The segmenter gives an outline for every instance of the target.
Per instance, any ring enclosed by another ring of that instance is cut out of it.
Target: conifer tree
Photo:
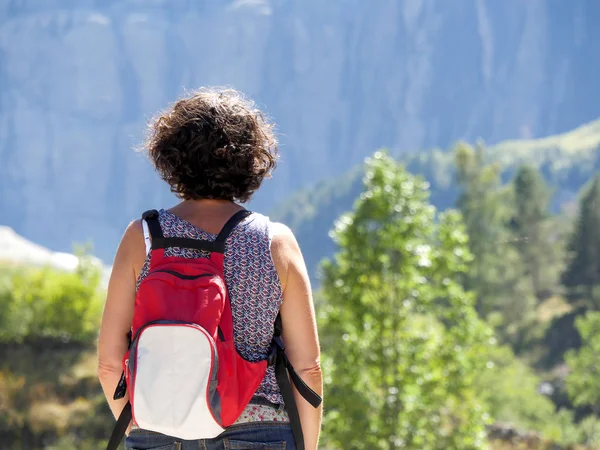
[[[583,300],[591,309],[600,310],[600,175],[596,175],[580,201],[580,209],[575,228],[570,240],[568,248],[568,264],[562,278],[563,284],[568,288],[570,299],[574,301]]]

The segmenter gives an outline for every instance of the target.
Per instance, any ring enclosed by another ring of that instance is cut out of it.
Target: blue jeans
[[[141,429],[133,429],[125,441],[127,450],[296,450],[293,433],[289,423],[277,422],[251,422],[231,426],[215,439],[184,440]]]

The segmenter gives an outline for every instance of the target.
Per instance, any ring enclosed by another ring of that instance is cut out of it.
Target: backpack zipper
[[[178,272],[173,271],[164,269],[160,270],[156,270],[152,272],[155,273],[167,273],[177,277],[181,279],[189,280],[193,280],[205,277],[215,276],[215,274],[208,273],[196,275],[185,275]]]

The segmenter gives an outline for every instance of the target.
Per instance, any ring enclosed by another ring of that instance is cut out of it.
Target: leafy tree
[[[521,166],[513,181],[512,186],[514,198],[514,211],[510,225],[515,238],[515,247],[519,254],[523,263],[524,275],[530,279],[532,288],[538,300],[542,301],[555,288],[558,265],[558,257],[557,238],[552,234],[549,206],[551,199],[551,194],[543,178],[537,170],[529,166]]]
[[[491,335],[489,330],[479,319],[473,305],[473,296],[464,291],[457,279],[466,271],[471,258],[467,245],[467,238],[459,214],[454,211],[441,215],[437,225],[435,210],[428,202],[427,183],[408,173],[385,154],[379,152],[366,163],[365,187],[352,212],[341,217],[332,234],[340,248],[333,261],[326,261],[323,266],[324,277],[320,318],[328,398],[324,434],[329,448],[378,449],[400,448],[425,450],[443,448],[481,449],[486,447],[485,428],[487,413],[472,387],[475,377],[485,369],[484,355]]]
[[[569,290],[571,299],[575,301],[582,299],[591,307],[596,310],[600,309],[600,174],[596,176],[580,201],[580,210],[575,230],[570,240],[568,248],[570,259],[562,278],[563,283]]]
[[[457,167],[457,179],[462,189],[457,205],[462,213],[469,237],[469,247],[475,259],[464,279],[464,287],[477,293],[477,308],[482,317],[489,319],[499,332],[502,338],[517,347],[522,331],[533,319],[535,303],[533,292],[528,283],[523,282],[523,270],[519,256],[514,247],[512,237],[506,225],[510,222],[509,192],[501,187],[500,170],[498,164],[487,164],[485,156],[485,148],[481,145],[475,148],[465,144],[459,144],[455,150],[455,159]]]
[[[598,355],[600,355],[600,312],[594,311],[576,319],[576,326],[582,338],[582,346],[578,351],[572,350],[565,355],[565,360],[571,371],[566,380],[567,393],[575,406],[590,406],[596,414],[600,414],[600,365],[598,362]]]

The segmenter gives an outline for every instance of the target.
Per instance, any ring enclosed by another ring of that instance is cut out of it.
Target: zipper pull
[[[125,371],[123,371],[120,379],[118,383],[117,387],[113,396],[113,400],[115,400],[122,399],[125,395],[127,388],[126,378],[125,375]],[[126,360],[126,366],[127,364],[128,360],[127,362]]]

